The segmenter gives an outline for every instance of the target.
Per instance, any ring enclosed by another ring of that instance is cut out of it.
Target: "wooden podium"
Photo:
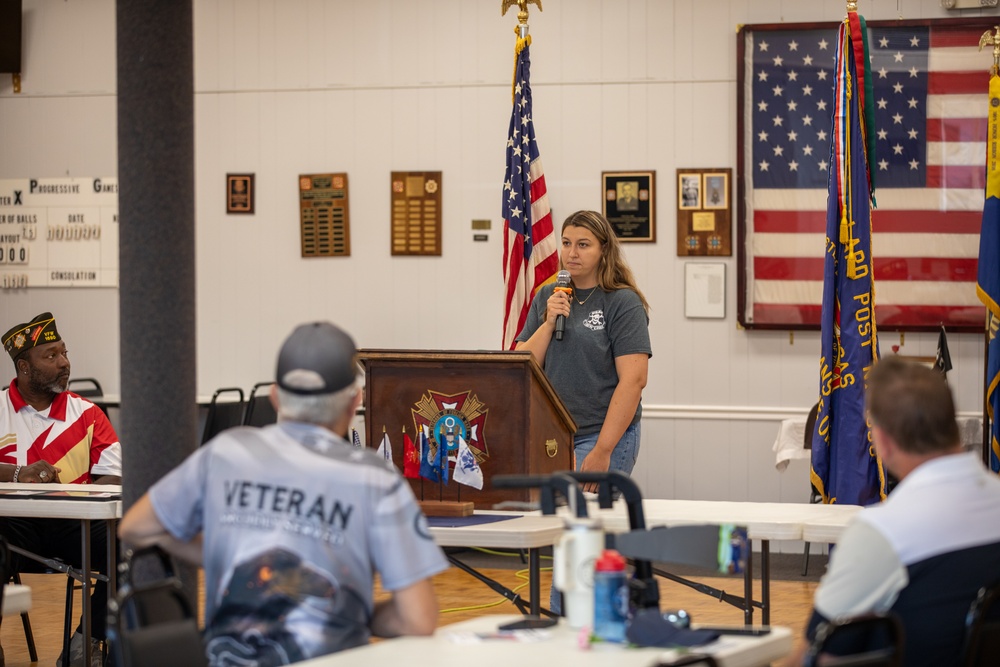
[[[537,497],[537,489],[492,489],[491,478],[497,474],[544,474],[572,468],[574,421],[540,367],[527,351],[507,352],[495,351],[360,350],[358,355],[365,372],[365,419],[367,447],[377,448],[385,432],[390,438],[395,466],[404,470],[404,432],[419,445],[416,435],[421,424],[427,424],[434,439],[447,440],[449,427],[455,427],[450,435],[457,444],[460,430],[479,461],[485,479],[482,491],[453,481],[449,471],[449,484],[443,485],[423,479],[409,479],[418,500],[473,501],[477,509],[488,509],[505,500],[528,501]]]

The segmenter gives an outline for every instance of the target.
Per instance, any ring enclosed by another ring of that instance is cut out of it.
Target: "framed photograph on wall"
[[[729,174],[725,172],[717,173],[705,173],[703,176],[704,209],[729,209]]]
[[[678,173],[678,208],[682,210],[697,210],[702,208],[702,192],[701,175],[697,173]]]
[[[254,214],[254,203],[255,189],[254,185],[255,175],[251,173],[237,174],[228,173],[226,177],[226,214]]]
[[[603,190],[603,212],[621,242],[655,242],[655,171],[623,171],[621,172],[602,172]]]

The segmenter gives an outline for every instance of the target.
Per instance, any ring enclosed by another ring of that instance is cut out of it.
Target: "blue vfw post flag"
[[[448,445],[443,435],[438,438],[438,442],[435,457],[435,464],[438,468],[439,472],[440,480],[446,486],[449,480],[449,468]]]
[[[1000,323],[1000,153],[1000,83],[1000,76],[992,74],[989,85],[989,96],[986,170],[987,174],[986,198],[983,211],[978,268],[977,294],[986,307],[989,334],[986,382],[987,413],[991,421],[990,448],[990,467],[995,472],[1000,472],[1000,439],[997,418],[1000,414],[1000,338],[997,334]]]
[[[425,424],[420,431],[420,476],[433,482],[441,482],[440,469],[437,456],[432,458],[430,448],[430,440],[428,430]],[[440,452],[440,446],[437,451]]]
[[[867,374],[878,357],[876,329],[874,314],[875,299],[871,252],[871,215],[872,191],[869,150],[872,112],[865,107],[871,105],[871,82],[864,21],[853,11],[840,27],[837,52],[828,203],[821,327],[820,391],[819,410],[813,435],[811,481],[826,503],[868,505],[884,498],[884,478],[876,459],[865,411],[865,387]]]

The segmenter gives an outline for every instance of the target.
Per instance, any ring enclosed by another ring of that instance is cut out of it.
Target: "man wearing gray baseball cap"
[[[364,644],[370,636],[427,635],[436,628],[437,604],[430,578],[448,567],[444,556],[432,539],[414,496],[393,466],[371,451],[355,449],[344,437],[361,399],[355,344],[349,335],[328,321],[299,325],[280,348],[272,397],[279,423],[259,429],[242,427],[223,432],[153,486],[127,513],[120,524],[120,538],[137,547],[157,544],[178,557],[205,567],[205,649],[212,665],[284,665]],[[373,580],[375,572],[392,597],[376,605],[373,600]]]

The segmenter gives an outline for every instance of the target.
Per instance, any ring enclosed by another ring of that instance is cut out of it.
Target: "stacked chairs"
[[[277,415],[270,401],[270,388],[275,383],[269,381],[256,383],[247,395],[240,387],[224,387],[215,391],[209,403],[200,441],[200,446],[205,444],[223,431],[241,425],[258,427],[276,423]]]

